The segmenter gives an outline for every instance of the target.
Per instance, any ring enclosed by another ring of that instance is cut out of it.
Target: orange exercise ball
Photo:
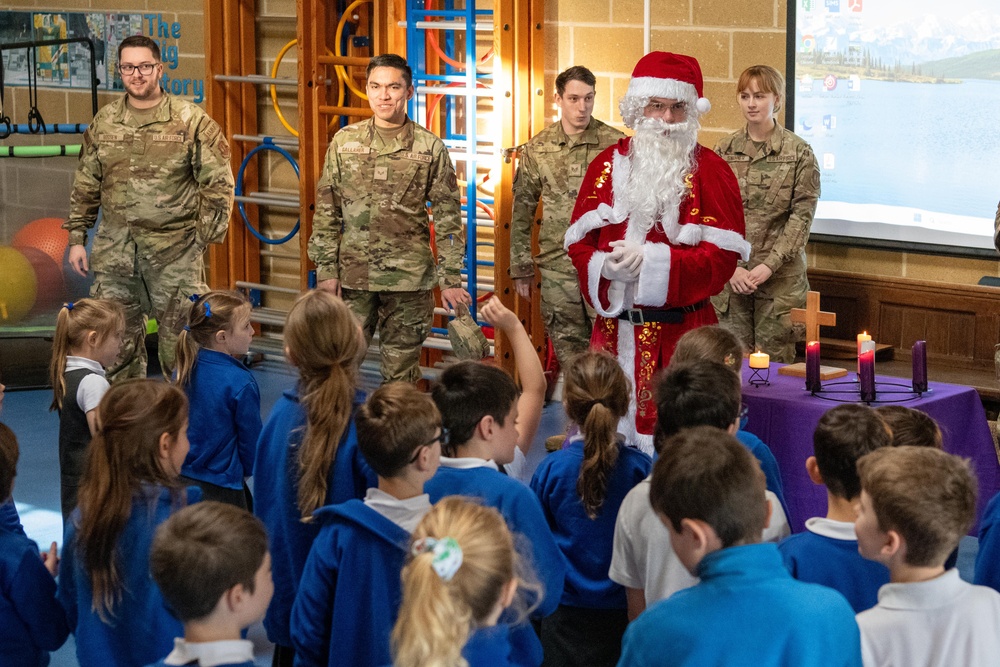
[[[37,291],[37,282],[34,270],[28,259],[16,249],[11,247],[0,246],[0,326],[12,325],[24,318],[35,304]]]
[[[16,248],[29,247],[37,249],[48,255],[61,269],[67,248],[69,236],[68,231],[60,227],[66,220],[58,218],[41,218],[28,223],[14,235],[11,245]]]

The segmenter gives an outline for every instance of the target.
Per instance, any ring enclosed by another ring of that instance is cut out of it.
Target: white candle
[[[756,369],[765,369],[769,368],[769,354],[758,351],[749,355],[749,367]]]

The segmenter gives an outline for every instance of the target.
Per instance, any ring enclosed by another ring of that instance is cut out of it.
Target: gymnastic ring
[[[277,89],[275,85],[271,83],[269,90],[273,108],[281,124],[295,137],[299,137],[299,132],[289,124],[281,111],[277,96]],[[291,47],[297,44],[297,39],[293,39],[286,44],[279,52],[272,67],[271,74],[271,78],[276,78],[278,69],[284,56]],[[338,106],[342,105],[344,101],[344,89],[338,75]],[[339,114],[331,117],[328,129],[332,129],[340,118]],[[327,53],[331,55],[329,49],[327,49]]]
[[[251,150],[244,158],[238,170],[234,193],[237,196],[243,196],[244,178],[245,170],[251,158],[257,153],[264,150],[272,150],[278,152],[292,165],[297,177],[301,176],[299,167],[294,157],[286,150],[279,146],[272,143],[262,143]],[[238,201],[238,210],[249,232],[261,242],[271,245],[278,245],[288,242],[296,235],[300,227],[300,217],[296,222],[292,230],[285,236],[279,239],[271,239],[266,237],[253,227],[246,214],[244,203]]]
[[[351,11],[358,6],[365,3],[373,3],[373,0],[355,0],[344,10],[339,21],[335,35],[334,47],[338,57],[344,56],[340,51],[341,36]],[[356,88],[348,75],[345,67],[341,65],[334,65],[339,78],[355,95],[364,100],[368,100],[367,94],[363,91]]]
[[[0,139],[7,139],[11,135],[12,131],[12,125],[11,120],[8,116],[2,115],[4,116],[0,116],[0,124],[4,129],[0,131]]]

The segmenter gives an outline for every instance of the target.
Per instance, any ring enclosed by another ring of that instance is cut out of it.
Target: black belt
[[[638,308],[625,309],[618,315],[618,319],[629,321],[632,325],[641,325],[647,323],[668,323],[675,324],[683,322],[685,314],[693,313],[703,308],[710,302],[708,298],[687,306],[664,309]]]

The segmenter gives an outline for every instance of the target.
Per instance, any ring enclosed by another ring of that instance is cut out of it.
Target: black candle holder
[[[747,383],[756,388],[770,384],[769,379],[769,367],[765,368],[751,368],[751,375]]]
[[[821,390],[811,392],[811,395],[821,399],[844,403],[863,403],[867,405],[878,404],[901,403],[919,399],[924,393],[931,394],[933,390],[929,388],[924,391],[917,391],[909,384],[894,382],[875,381],[874,397],[867,399],[861,396],[860,381],[856,379],[826,383]]]

